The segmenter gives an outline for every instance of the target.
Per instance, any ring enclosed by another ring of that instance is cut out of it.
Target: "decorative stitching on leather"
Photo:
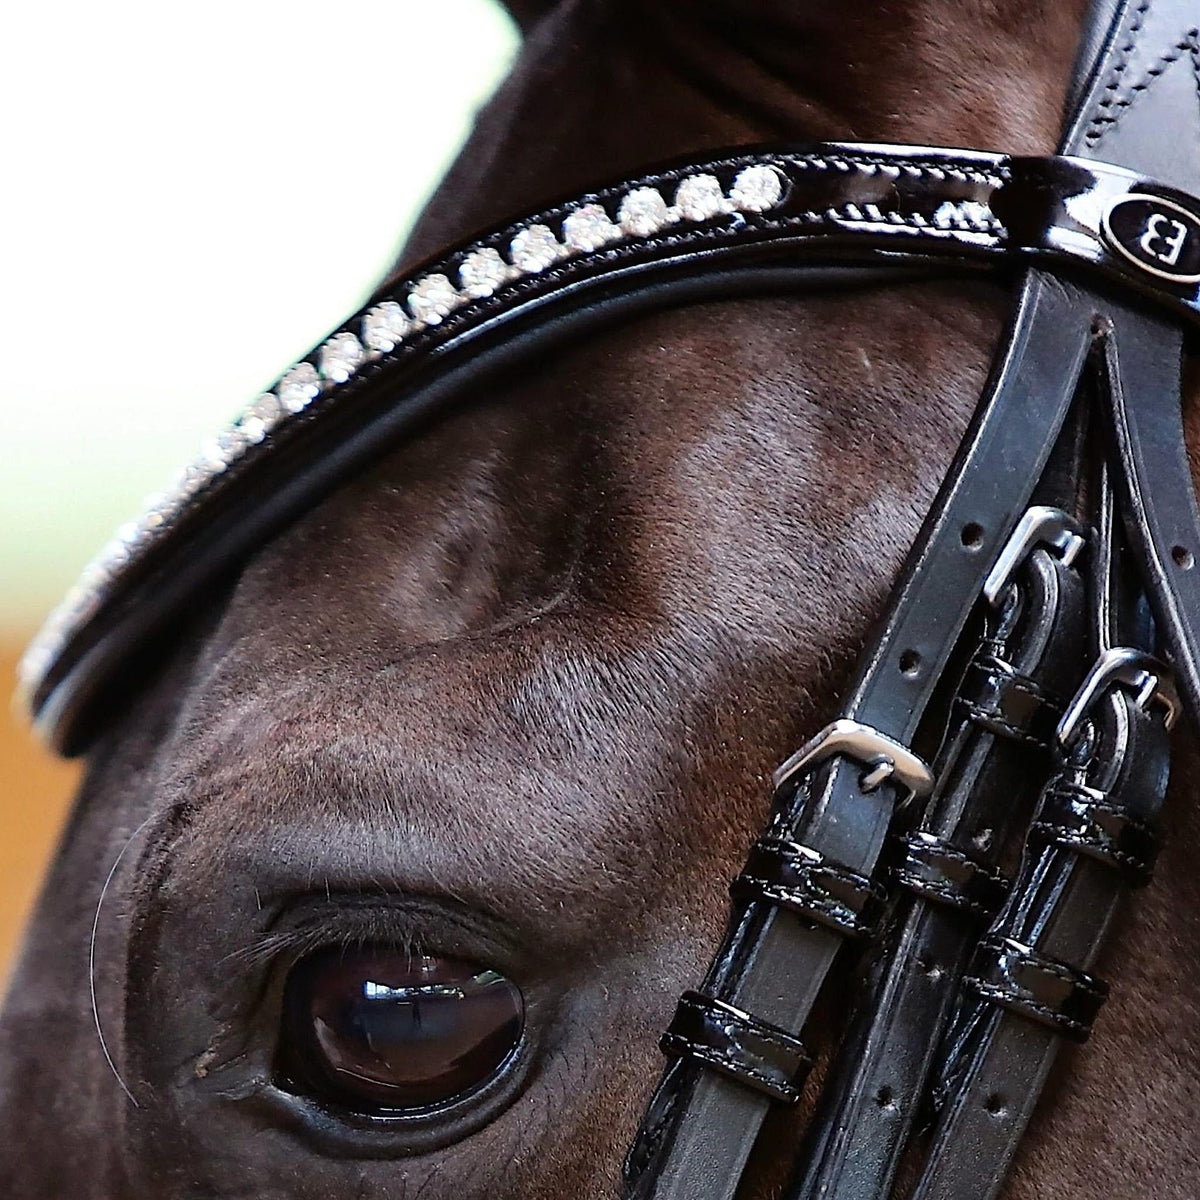
[[[856,914],[844,904],[816,897],[798,888],[792,889],[743,872],[738,878],[738,883],[748,884],[763,899],[775,902],[802,916],[806,912],[822,913],[834,920],[837,930],[859,936],[871,936],[874,932],[874,927],[860,920]]]
[[[919,894],[931,894],[944,900],[952,906],[969,912],[980,917],[989,917],[994,912],[991,908],[977,901],[970,900],[962,891],[950,884],[931,880],[917,874],[904,867],[895,868],[894,876],[900,884]]]
[[[737,1078],[751,1079],[775,1096],[794,1101],[799,1093],[789,1079],[790,1074],[801,1070],[811,1063],[811,1056],[800,1038],[702,993],[686,992],[680,998],[675,1017],[659,1043],[665,1053],[696,1058],[713,1066],[723,1067]],[[702,1030],[702,1036],[710,1032],[727,1039],[730,1045],[722,1046],[699,1040],[689,1032],[680,1031],[679,1024],[697,1018],[706,1023]],[[783,1061],[774,1062],[753,1045],[746,1045],[747,1039],[777,1053]]]
[[[1011,178],[1008,167],[998,165],[992,172],[966,167],[940,167],[917,160],[900,157],[875,157],[867,155],[856,156],[852,159],[812,155],[790,156],[783,155],[781,159],[799,169],[835,170],[844,173],[856,169],[868,174],[886,173],[894,177],[903,174],[911,178],[930,178],[940,181],[951,179],[961,182],[982,184],[995,189],[1001,186]]]
[[[844,935],[864,937],[873,935],[874,928],[860,917],[872,901],[882,899],[882,893],[869,877],[825,857],[787,838],[767,834],[754,843],[746,864],[731,886],[731,890],[738,899],[747,891],[751,897],[782,906]],[[848,889],[851,895],[843,897],[827,894],[840,885]],[[793,879],[775,877],[775,869],[793,874]]]
[[[1130,40],[1122,50],[1120,59],[1114,66],[1105,89],[1108,93],[1100,102],[1090,122],[1085,139],[1086,145],[1095,146],[1109,129],[1119,122],[1125,111],[1174,63],[1180,59],[1185,51],[1190,51],[1194,74],[1200,94],[1200,46],[1196,43],[1200,34],[1200,27],[1191,27],[1182,41],[1178,42],[1156,60],[1142,79],[1122,90],[1119,78],[1127,69],[1136,41],[1137,34],[1141,32],[1144,16],[1150,6],[1150,0],[1142,0],[1129,32]]]
[[[1092,134],[1097,124],[1103,124],[1102,116],[1113,103],[1116,92],[1119,88],[1119,77],[1127,70],[1130,57],[1136,48],[1137,38],[1143,27],[1145,16],[1150,7],[1151,0],[1141,0],[1130,23],[1127,35],[1128,40],[1119,53],[1109,74],[1104,90],[1110,94],[1102,99],[1097,107],[1097,112],[1089,123],[1089,129],[1085,140],[1090,144],[1099,139],[1100,133]]]
[[[1104,999],[1107,995],[1107,988],[1084,973],[1033,951],[1032,955],[1025,956],[1022,961],[1038,970],[1061,980],[1098,999]],[[1007,948],[989,940],[983,941],[981,949],[1007,952]]]
[[[1061,831],[1055,832],[1053,827],[1042,823],[1035,823],[1033,827],[1034,831],[1046,834],[1057,844],[1080,849],[1091,848],[1102,850],[1105,854],[1121,865],[1131,867],[1140,871],[1150,870],[1150,864],[1140,858],[1112,847],[1110,842],[1073,835],[1066,834]]]
[[[681,996],[678,1009],[684,1011],[690,1010],[714,1018],[727,1035],[736,1030],[743,1030],[785,1053],[802,1057],[807,1056],[807,1050],[800,1039],[750,1014],[737,1011],[727,1003],[699,992],[688,991]]]
[[[1086,792],[1061,781],[1047,790],[1046,803],[1056,800],[1080,806],[1072,814],[1089,825],[1086,829],[1076,829],[1041,816],[1030,824],[1030,832],[1039,834],[1051,843],[1084,851],[1096,850],[1102,857],[1147,877],[1153,869],[1154,856],[1145,857],[1120,848],[1112,836],[1099,825],[1094,816],[1110,816],[1121,820],[1132,832],[1147,839],[1153,848],[1158,842],[1157,834],[1150,824],[1130,813],[1126,806],[1097,798]]]
[[[1046,740],[1039,738],[1025,730],[998,716],[992,711],[959,698],[958,700],[967,716],[976,723],[985,724],[991,731],[1002,732],[1014,740],[1043,749],[1047,748],[1049,744]]]
[[[736,1077],[754,1079],[775,1095],[790,1103],[799,1098],[800,1090],[793,1085],[781,1080],[778,1076],[761,1071],[745,1061],[730,1054],[680,1036],[668,1034],[664,1036],[664,1042],[670,1041],[673,1047],[679,1047],[677,1052],[719,1068],[723,1068]]]
[[[1078,1034],[1085,1035],[1090,1032],[1090,1026],[1066,1016],[1023,993],[1012,991],[987,982],[975,976],[966,976],[963,981],[980,995],[1007,1008],[1014,1005],[1043,1017],[1051,1024],[1067,1029]]]
[[[947,880],[931,879],[902,864],[893,868],[893,875],[899,883],[920,895],[928,895],[938,898],[955,907],[981,917],[991,917],[996,909],[980,901],[973,900],[964,890]],[[923,842],[911,837],[899,837],[898,841],[906,853],[922,858],[932,854],[970,868],[979,877],[993,884],[1006,887],[1009,881],[999,870],[983,862],[944,839],[938,838],[932,843]]]
[[[1070,833],[1052,823],[1043,821],[1036,821],[1031,826],[1031,831],[1039,833],[1056,844],[1081,849],[1091,848],[1099,850],[1122,866],[1127,866],[1143,872],[1150,870],[1152,864],[1144,859],[1113,846],[1111,839],[1102,834],[1092,835]]]

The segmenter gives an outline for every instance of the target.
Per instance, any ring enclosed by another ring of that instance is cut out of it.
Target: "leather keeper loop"
[[[801,1040],[728,1004],[694,991],[682,994],[670,1027],[659,1042],[666,1055],[689,1057],[777,1101],[792,1104],[798,1100],[804,1077],[813,1061]]]
[[[1096,977],[1043,954],[1009,937],[989,937],[980,944],[970,973],[965,978],[965,983],[983,998],[1053,1029],[1062,1036],[1080,1042],[1087,1041],[1094,1020],[1108,993],[1107,985]]]
[[[808,920],[828,927],[845,936],[868,939],[874,932],[873,919],[884,898],[884,891],[868,878],[826,858],[811,848],[779,838],[762,837],[753,845],[741,875],[731,885],[731,894],[739,901],[764,900],[794,912]]]
[[[1054,743],[1056,727],[1062,715],[1062,705],[1054,701],[1030,678],[1017,672],[1010,664],[992,655],[983,655],[970,662],[956,698],[956,703],[976,725],[998,736],[1046,748]]]
[[[1131,885],[1142,885],[1149,881],[1159,848],[1159,838],[1149,824],[1133,816],[1124,806],[1114,802],[1111,794],[1082,786],[1061,778],[1051,783],[1044,794],[1040,811],[1030,830],[1051,842],[1079,851],[1120,871]]]
[[[930,833],[921,831],[895,839],[901,856],[893,871],[896,880],[911,891],[932,902],[947,905],[981,918],[991,918],[1004,902],[1010,883],[1002,873],[974,858],[956,846]]]

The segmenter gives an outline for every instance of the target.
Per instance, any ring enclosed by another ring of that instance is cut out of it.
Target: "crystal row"
[[[299,415],[320,396],[351,380],[364,365],[392,352],[421,330],[437,325],[461,307],[490,296],[517,281],[543,273],[561,261],[630,240],[651,237],[673,225],[741,214],[762,214],[782,203],[787,183],[779,167],[753,163],[740,170],[726,193],[716,175],[701,172],[679,180],[669,204],[659,186],[636,186],[620,197],[614,214],[595,201],[575,206],[553,225],[537,221],[515,231],[503,248],[482,244],[468,250],[449,271],[423,274],[398,290],[397,297],[374,304],[350,327],[336,332],[308,358],[289,368],[272,390],[255,398],[230,428],[203,446],[197,458],[177,475],[163,492],[146,497],[142,517],[120,528],[46,622],[21,661],[19,682],[26,693],[36,687],[71,635],[100,608],[110,585],[130,562],[164,534],[202,491],[282,424]]]

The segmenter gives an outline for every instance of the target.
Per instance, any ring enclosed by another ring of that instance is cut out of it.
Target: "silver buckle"
[[[869,726],[844,718],[830,723],[774,771],[773,786],[778,790],[814,766],[836,755],[843,755],[869,768],[860,783],[864,791],[872,791],[885,781],[891,780],[907,789],[908,794],[901,802],[901,806],[908,804],[912,799],[929,795],[934,787],[934,777],[929,767],[908,748]]]
[[[1136,705],[1144,711],[1151,703],[1157,703],[1165,709],[1165,725],[1168,730],[1174,726],[1181,710],[1180,702],[1168,669],[1160,660],[1144,652],[1129,647],[1116,647],[1106,651],[1096,660],[1079,689],[1068,705],[1057,727],[1056,735],[1060,747],[1066,751],[1073,744],[1088,713],[1101,695],[1113,686],[1122,686],[1134,692]]]
[[[1063,563],[1068,566],[1074,562],[1085,544],[1084,529],[1062,509],[1046,506],[1034,506],[1027,510],[1018,523],[1012,535],[997,558],[983,585],[983,594],[990,606],[996,609],[1000,606],[1017,570],[1036,547],[1043,545],[1056,552]]]

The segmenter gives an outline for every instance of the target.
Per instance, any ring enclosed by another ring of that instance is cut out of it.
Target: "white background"
[[[516,46],[512,24],[490,0],[352,0],[321,4],[252,0],[186,5],[130,0],[99,4],[75,2],[13,5],[6,11],[0,105],[0,628],[30,629],[101,543],[230,416],[359,304],[396,251],[407,225],[464,135],[475,107],[494,87]]]

